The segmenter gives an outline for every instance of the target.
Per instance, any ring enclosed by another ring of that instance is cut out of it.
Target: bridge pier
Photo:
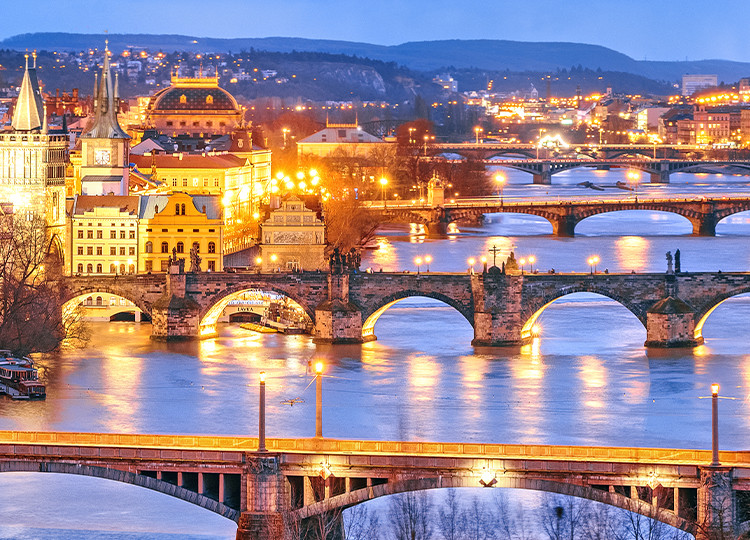
[[[315,333],[313,341],[317,343],[362,343],[363,322],[361,309],[349,300],[349,286],[350,274],[328,274],[328,299],[315,308]]]
[[[670,183],[670,165],[668,161],[660,161],[657,168],[656,168],[650,172],[650,183],[655,184],[666,184]]]
[[[560,237],[575,237],[575,228],[577,221],[575,217],[571,214],[565,214],[551,221],[553,228],[553,235]]]
[[[475,302],[473,346],[508,346],[521,345],[523,341],[521,334],[523,323],[521,319],[522,295],[522,277],[502,274],[478,274],[471,277],[471,286]]]
[[[697,520],[698,529],[695,540],[713,540],[736,537],[735,524],[735,516],[736,506],[735,493],[732,487],[732,471],[730,467],[701,467],[700,472],[700,484],[698,490],[698,497]]]
[[[166,285],[164,294],[152,304],[152,339],[168,341],[177,340],[194,339],[198,337],[200,320],[200,305],[186,294],[186,274],[180,270],[177,264],[171,266],[166,276]]]
[[[693,234],[700,236],[716,236],[716,225],[718,221],[717,217],[711,210],[702,215],[701,219],[692,222],[693,226]]]
[[[694,347],[700,343],[695,338],[695,311],[687,304],[678,298],[670,296],[653,305],[647,312],[647,339],[644,346],[655,348],[667,348]]]
[[[533,184],[550,185],[551,183],[551,179],[552,175],[551,170],[551,164],[548,162],[546,162],[541,165],[541,169],[533,173]]]
[[[243,476],[244,485],[243,494],[243,510],[238,525],[236,540],[277,540],[283,538],[285,526],[282,512],[283,510],[284,479],[280,471],[278,455],[255,457],[248,455]]]

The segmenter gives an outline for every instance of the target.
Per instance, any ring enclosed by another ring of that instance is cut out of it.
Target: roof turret
[[[94,102],[95,118],[93,126],[81,137],[88,138],[130,139],[130,137],[121,128],[117,119],[117,112],[119,108],[119,101],[117,85],[117,80],[113,81],[110,69],[108,44],[107,40],[101,78],[96,80],[94,92]]]
[[[29,54],[25,55],[26,63],[25,70],[19,94],[14,111],[12,119],[12,128],[16,131],[29,131],[41,129],[44,123],[43,114],[43,102],[36,73],[36,53],[33,53],[33,67],[29,68]]]

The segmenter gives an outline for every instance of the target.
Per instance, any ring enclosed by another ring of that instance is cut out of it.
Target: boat
[[[0,350],[0,393],[4,393],[14,399],[44,399],[46,396],[46,385],[38,380],[38,370],[34,368],[32,360],[26,356],[19,357],[12,355],[11,351],[5,350]]]
[[[240,329],[241,328],[253,331],[260,333],[276,333],[277,331],[276,329],[265,326],[255,323],[244,323],[240,325]]]

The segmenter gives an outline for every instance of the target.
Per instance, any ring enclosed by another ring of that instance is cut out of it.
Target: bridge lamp
[[[499,195],[502,206],[503,200],[503,192],[504,184],[506,180],[506,178],[503,174],[499,173],[495,175],[495,180],[499,187]]]
[[[319,361],[315,363],[316,383],[316,437],[322,438],[322,374],[324,366],[323,362]]]
[[[493,487],[497,482],[496,476],[494,472],[486,468],[484,468],[481,476],[479,482],[483,487]]]
[[[486,273],[487,271],[487,258],[486,256],[482,256],[480,259],[480,261],[483,265],[483,272]]]
[[[262,370],[259,374],[259,439],[258,452],[265,452],[267,451],[265,443],[265,399],[266,373]]]
[[[417,267],[417,275],[419,275],[420,271],[420,267],[423,262],[423,259],[420,257],[416,257],[414,260],[415,264]]]
[[[525,265],[527,261],[525,258],[520,258],[518,262],[519,262],[521,268],[521,272],[523,275]]]
[[[472,275],[474,272],[474,266],[476,262],[475,258],[472,257],[468,259],[469,269],[469,271]]]
[[[381,186],[381,196],[383,203],[384,208],[386,207],[385,188],[388,183],[388,181],[385,177],[381,177],[383,178],[380,178],[379,182]]]
[[[539,325],[537,324],[533,324],[531,329],[531,333],[533,337],[537,337],[540,335],[541,329]]]
[[[429,265],[432,261],[432,257],[430,255],[426,255],[424,258],[424,261],[427,267],[426,271],[429,272]]]
[[[534,272],[533,268],[533,264],[537,261],[536,260],[535,256],[532,255],[528,257],[528,261],[530,265],[530,272],[532,273]]]
[[[479,144],[479,137],[481,132],[483,132],[483,128],[478,126],[474,128],[476,139],[476,144]]]
[[[718,423],[718,412],[719,384],[715,383],[711,385],[712,401],[712,461],[710,466],[715,467],[720,466],[719,457]]]

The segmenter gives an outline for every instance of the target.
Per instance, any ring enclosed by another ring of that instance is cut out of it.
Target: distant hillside
[[[750,63],[721,60],[679,61],[639,61],[606,47],[576,43],[524,42],[497,40],[454,40],[411,42],[393,46],[386,46],[355,42],[279,37],[222,39],[177,35],[35,33],[18,35],[0,41],[0,47],[10,49],[82,50],[89,48],[102,48],[106,37],[110,40],[110,47],[116,51],[130,47],[154,50],[200,52],[238,52],[252,49],[281,52],[304,51],[352,55],[401,64],[414,70],[433,71],[443,68],[477,68],[485,70],[499,70],[543,72],[578,66],[595,70],[630,73],[661,81],[677,81],[685,73],[716,73],[720,81],[733,82],[750,75]]]

